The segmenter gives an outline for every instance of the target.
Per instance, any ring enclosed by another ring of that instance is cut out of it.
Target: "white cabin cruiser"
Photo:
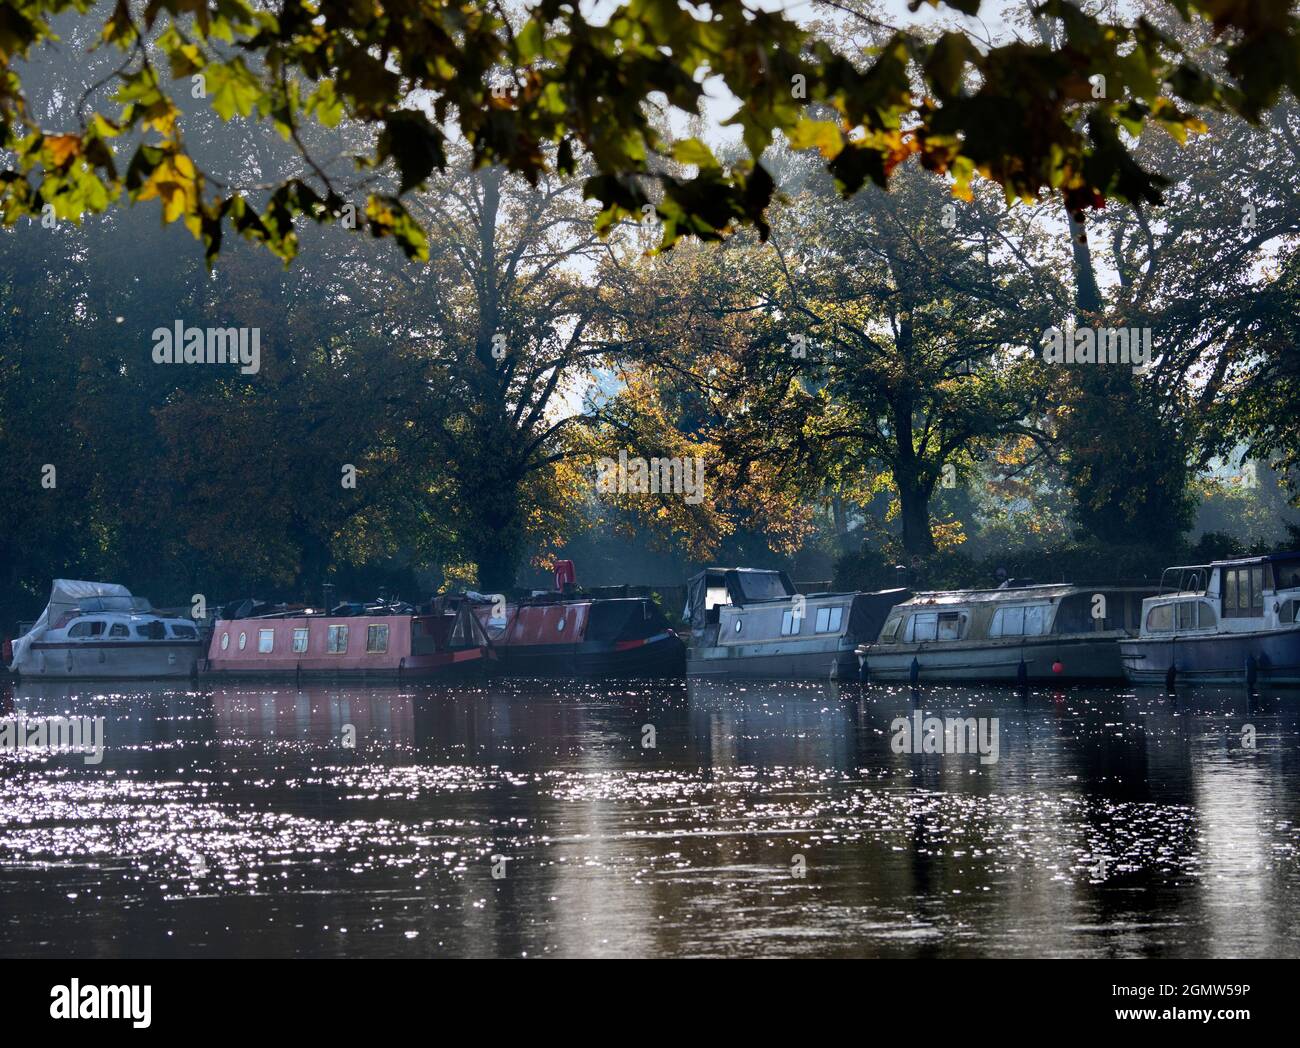
[[[1160,593],[1144,602],[1141,635],[1121,642],[1121,655],[1129,681],[1141,684],[1219,684],[1230,683],[1300,685],[1300,550],[1269,555],[1234,558],[1201,565],[1174,566],[1164,570]]]
[[[53,584],[50,599],[43,614],[26,634],[14,641],[10,670],[25,679],[138,679],[188,677],[194,674],[204,647],[195,621],[155,615],[147,599],[133,596],[125,586],[108,583],[57,579]]]

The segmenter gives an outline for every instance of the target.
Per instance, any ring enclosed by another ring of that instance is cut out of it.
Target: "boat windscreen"
[[[747,572],[736,572],[735,576],[745,602],[779,599],[793,594],[788,590],[781,572]]]
[[[78,610],[82,613],[116,612],[137,613],[148,613],[153,610],[148,598],[132,596],[103,595],[83,598],[78,601]]]

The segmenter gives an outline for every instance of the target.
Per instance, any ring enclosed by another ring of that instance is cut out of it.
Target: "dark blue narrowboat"
[[[1201,684],[1244,683],[1300,684],[1300,623],[1296,615],[1300,600],[1300,551],[1166,568],[1158,595],[1144,601],[1139,637],[1120,641],[1121,655],[1127,679],[1137,684]]]

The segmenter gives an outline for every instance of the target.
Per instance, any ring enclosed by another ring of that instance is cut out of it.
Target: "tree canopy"
[[[1047,0],[1033,10],[1062,26],[1050,42],[981,43],[962,31],[935,33],[890,26],[867,8],[836,4],[879,28],[878,44],[861,56],[845,56],[783,13],[759,10],[739,1],[628,0],[598,25],[570,0],[544,0],[517,14],[496,2],[413,0],[284,0],[273,7],[248,0],[116,0],[110,7],[87,0],[3,0],[0,4],[0,213],[7,224],[51,206],[62,219],[108,209],[122,200],[159,200],[165,221],[180,221],[216,256],[227,227],[289,259],[297,251],[296,217],[335,222],[356,207],[372,235],[394,237],[410,257],[427,257],[426,233],[405,205],[405,194],[445,167],[452,138],[469,142],[477,165],[499,164],[535,181],[548,169],[567,176],[584,156],[594,165],[584,191],[601,204],[597,228],[652,205],[662,219],[664,245],[685,234],[714,239],[739,222],[763,229],[774,182],[757,160],[779,131],[798,147],[816,146],[843,194],[870,182],[885,186],[901,161],[914,154],[931,171],[950,173],[960,195],[977,174],[1001,185],[1009,200],[1059,191],[1078,214],[1109,201],[1157,201],[1164,178],[1136,159],[1129,135],[1152,123],[1180,138],[1203,125],[1199,109],[1229,111],[1253,120],[1300,82],[1300,24],[1289,0],[1167,0],[1182,19],[1209,22],[1219,45],[1211,57],[1189,50],[1149,20],[1089,13],[1068,0]],[[203,98],[222,119],[247,118],[267,123],[304,154],[304,169],[253,185],[204,169],[190,152],[185,132],[193,114],[181,98]],[[73,118],[51,127],[27,106],[21,66],[40,64],[57,39],[50,23],[65,14],[95,25],[101,75],[78,97]],[[671,141],[655,117],[665,106],[696,113],[710,80],[740,103],[729,123],[740,126],[748,154],[724,166],[699,139]],[[370,132],[350,172],[310,154],[301,131],[306,121],[332,126],[345,119]],[[975,15],[981,0],[946,0],[955,11]]]

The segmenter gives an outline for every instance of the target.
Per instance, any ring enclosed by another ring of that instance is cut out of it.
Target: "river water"
[[[103,757],[16,742],[0,758],[0,956],[1300,956],[1300,695],[1079,689],[1063,691],[781,683],[504,682],[459,686],[318,686],[0,685],[0,717],[103,716]],[[900,723],[922,717],[974,717],[997,753],[907,752]]]

